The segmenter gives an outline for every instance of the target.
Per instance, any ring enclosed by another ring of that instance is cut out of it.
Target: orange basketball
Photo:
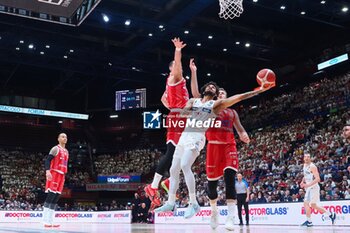
[[[256,78],[259,85],[264,88],[267,88],[271,86],[274,86],[276,81],[276,76],[274,72],[272,70],[268,69],[263,69],[259,71]]]

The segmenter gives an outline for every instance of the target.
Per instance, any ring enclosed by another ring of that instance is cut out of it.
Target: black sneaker
[[[330,212],[332,213],[329,215],[330,220],[331,218],[332,224],[333,226],[336,218],[336,214],[334,212]]]
[[[313,226],[312,222],[306,221],[300,226],[304,226],[311,227]]]
[[[240,222],[239,225],[242,226],[243,226],[243,222]]]
[[[246,225],[249,226],[249,222],[247,222]]]

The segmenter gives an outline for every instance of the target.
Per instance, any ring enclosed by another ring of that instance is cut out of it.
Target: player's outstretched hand
[[[190,64],[189,65],[190,69],[192,72],[196,72],[197,70],[197,68],[194,62],[194,58],[191,58],[190,60]]]
[[[48,171],[50,170],[46,171],[46,179],[50,181],[52,180],[52,175],[50,171]]]
[[[242,133],[244,134],[240,135],[240,140],[245,143],[248,144],[250,143],[250,139],[247,133]]]
[[[181,38],[175,38],[173,39],[172,40],[172,41],[174,45],[177,49],[181,49],[185,47],[186,45],[187,44],[183,44],[185,43],[179,39]]]
[[[305,183],[303,182],[301,182],[300,185],[301,188],[304,188],[305,187]]]

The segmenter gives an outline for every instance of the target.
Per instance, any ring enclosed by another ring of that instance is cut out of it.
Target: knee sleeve
[[[54,198],[53,198],[52,202],[49,207],[51,209],[55,210],[60,196],[60,194],[55,194]]]
[[[44,205],[44,207],[49,208],[50,208],[50,206],[53,202],[55,198],[56,194],[49,191],[46,198]]]
[[[157,173],[163,176],[164,176],[166,172],[170,169],[173,157],[175,150],[176,147],[171,143],[168,143],[167,145],[167,149],[165,154],[161,158],[157,167],[156,172]]]
[[[226,169],[224,173],[224,177],[226,188],[226,199],[236,199],[235,181],[235,179],[236,171],[235,171],[231,169]]]
[[[217,199],[218,195],[217,190],[218,181],[208,181],[208,191],[207,189],[209,199],[212,200],[213,200]]]

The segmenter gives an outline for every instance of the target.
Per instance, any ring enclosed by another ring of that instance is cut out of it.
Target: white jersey
[[[311,171],[311,167],[315,167],[317,166],[313,163],[311,163],[308,165],[304,164],[303,171],[306,184],[308,184],[314,181],[315,178],[312,172]],[[308,188],[316,187],[314,186],[318,185],[317,182],[316,184]]]
[[[204,103],[202,102],[200,98],[196,98],[193,103],[190,118],[188,118],[186,126],[184,132],[192,132],[203,133],[203,136],[204,135],[208,128],[212,126],[215,122],[215,118],[216,116],[214,112],[213,113],[213,108],[215,101],[213,100],[208,101]]]

